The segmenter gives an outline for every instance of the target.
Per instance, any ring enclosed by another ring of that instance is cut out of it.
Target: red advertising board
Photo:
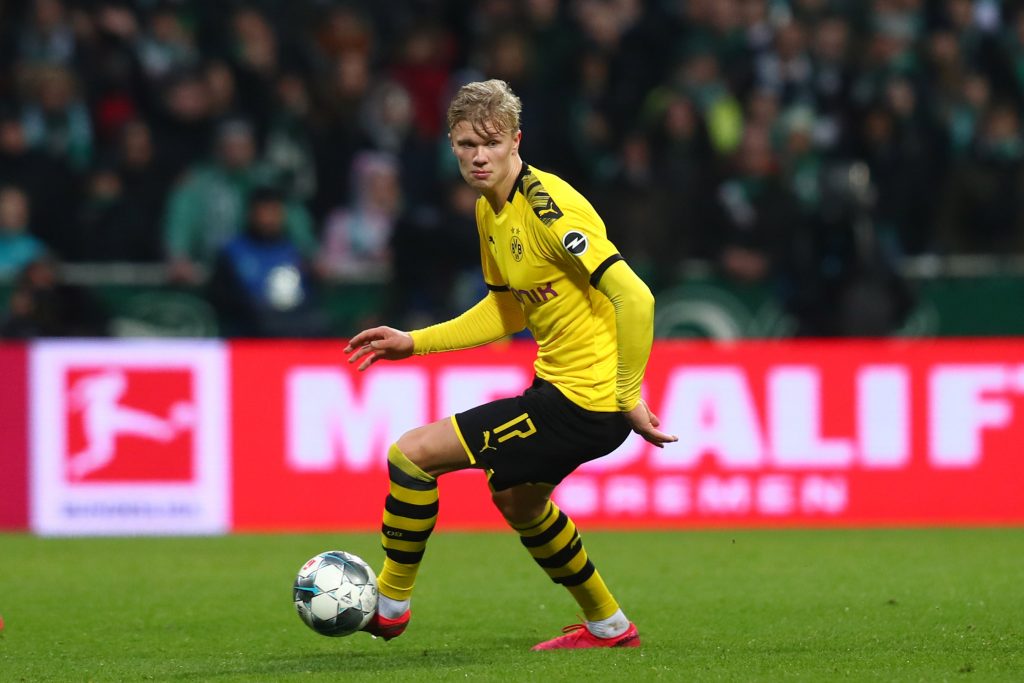
[[[347,365],[342,343],[235,342],[231,345],[233,474],[233,525],[236,530],[295,530],[371,529],[378,527],[387,486],[386,457],[387,447],[409,429],[488,400],[519,392],[529,383],[533,350],[520,345],[498,345],[484,351],[417,358],[401,363],[379,363],[363,374]],[[441,506],[439,525],[476,528],[500,525],[503,521],[491,505],[484,475],[476,470],[444,476],[440,482]]]
[[[27,527],[28,509],[27,415],[26,364],[26,351],[23,345],[0,344],[0,434],[2,438],[0,442],[0,529],[19,530]]]
[[[561,506],[587,527],[636,527],[979,524],[1024,524],[1024,341],[971,341],[931,342],[775,342],[726,345],[662,342],[655,345],[644,386],[648,403],[680,441],[659,450],[632,436],[619,450],[576,471],[555,492]],[[346,365],[341,343],[234,343],[231,347],[233,527],[240,530],[375,528],[386,489],[385,452],[405,430],[490,399],[516,393],[530,381],[533,350],[530,344],[497,345],[470,351],[378,364],[362,375]],[[441,482],[441,526],[464,528],[500,526],[479,471],[445,476]]]

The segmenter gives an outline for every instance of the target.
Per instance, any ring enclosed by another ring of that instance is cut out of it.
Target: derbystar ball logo
[[[65,378],[66,477],[72,482],[153,481],[191,481],[193,477],[194,437],[196,414],[192,373],[187,369],[150,369],[110,367],[68,368]]]
[[[579,256],[586,252],[588,245],[587,237],[579,231],[571,230],[564,235],[562,239],[562,244],[567,251],[575,256]]]

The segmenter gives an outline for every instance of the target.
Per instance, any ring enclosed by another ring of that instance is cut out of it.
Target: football
[[[377,609],[378,593],[375,573],[365,561],[353,554],[337,550],[331,550],[319,554],[308,560],[299,571],[293,587],[293,600],[299,616],[311,629],[322,635],[336,637],[349,635],[362,629],[370,620]]]

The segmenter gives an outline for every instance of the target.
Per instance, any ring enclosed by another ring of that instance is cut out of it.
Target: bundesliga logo
[[[191,373],[186,370],[144,370],[111,367],[91,370],[72,369],[67,376],[67,436],[67,475],[71,481],[150,480],[190,480],[192,475],[193,430],[196,418]]]

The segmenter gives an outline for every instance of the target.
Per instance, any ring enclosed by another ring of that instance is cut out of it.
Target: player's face
[[[454,153],[458,159],[461,175],[468,184],[485,196],[492,196],[509,191],[519,169],[518,160],[518,149],[521,137],[521,131],[512,131],[501,132],[490,126],[485,130],[475,128],[469,121],[461,121],[454,126],[450,134],[450,139]]]

